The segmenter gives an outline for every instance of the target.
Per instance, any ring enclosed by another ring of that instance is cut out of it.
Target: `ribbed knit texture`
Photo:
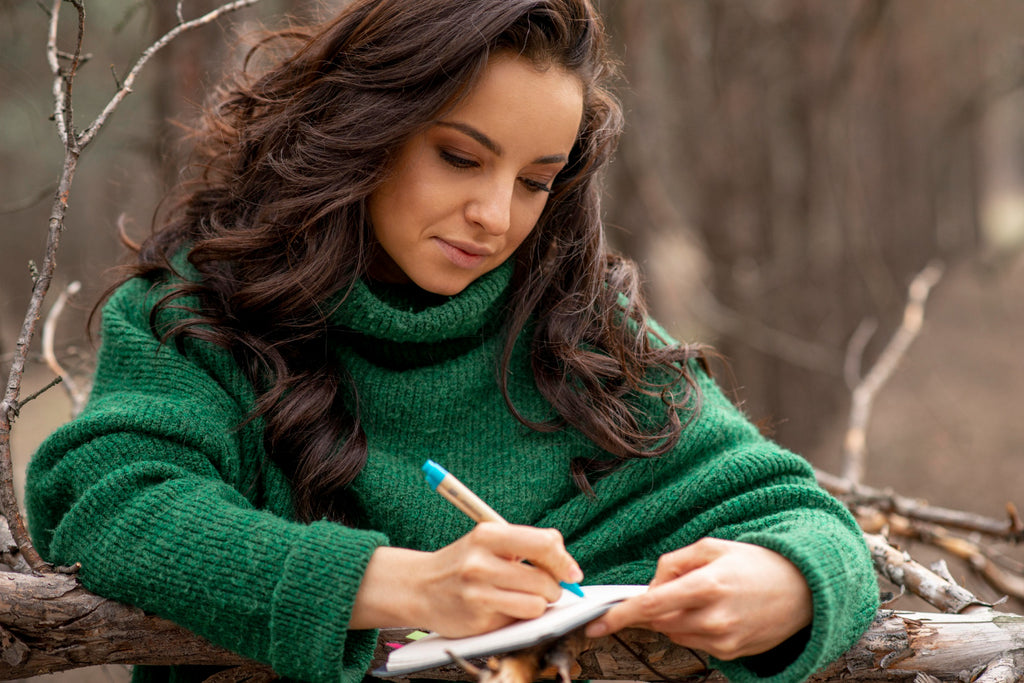
[[[367,464],[350,489],[361,515],[352,529],[324,521],[306,525],[293,520],[287,480],[264,456],[259,420],[239,428],[252,405],[252,390],[227,353],[212,345],[188,340],[183,351],[156,341],[149,330],[148,313],[157,296],[146,282],[132,281],[121,287],[104,309],[101,349],[92,397],[82,416],[55,432],[42,446],[28,469],[27,501],[31,528],[39,550],[54,563],[82,562],[81,581],[93,591],[167,617],[220,645],[270,665],[283,676],[311,682],[361,680],[372,655],[376,632],[346,630],[356,589],[371,554],[381,543],[434,551],[469,531],[472,522],[427,487],[419,468],[428,457],[447,467],[511,522],[559,528],[590,583],[646,583],[653,575],[658,555],[708,536],[758,543],[784,554],[804,572],[814,595],[814,620],[806,646],[773,677],[759,680],[746,660],[714,663],[733,681],[800,681],[853,645],[877,609],[877,586],[859,530],[843,507],[816,486],[809,464],[761,437],[706,376],[700,377],[704,406],[675,449],[664,457],[632,461],[596,483],[596,500],[578,493],[568,473],[571,459],[603,455],[574,429],[542,434],[526,429],[511,416],[496,385],[496,359],[503,343],[498,328],[511,272],[505,265],[448,300],[359,282],[343,301],[334,303],[332,349],[354,379],[370,450]],[[510,384],[512,398],[523,414],[538,420],[554,415],[533,384],[525,339],[516,347]],[[174,679],[190,679],[184,667]]]

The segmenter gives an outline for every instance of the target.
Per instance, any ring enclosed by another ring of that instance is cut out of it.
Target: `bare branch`
[[[181,628],[136,609],[105,600],[85,591],[72,577],[53,574],[45,576],[0,572],[0,602],[14,609],[0,611],[0,627],[10,635],[9,645],[0,661],[0,679],[19,678],[100,663],[158,663],[181,662],[241,666],[257,679],[274,675],[268,670],[213,646]],[[957,680],[958,672],[993,669],[998,659],[1019,649],[1024,639],[1024,619],[1017,615],[980,608],[965,614],[880,611],[874,623],[855,646],[832,665],[808,679],[818,683],[840,680],[850,683],[886,681],[908,683],[921,673],[943,680]],[[690,650],[672,643],[664,634],[641,629],[625,629],[620,635],[631,651],[610,637],[585,642],[576,661],[568,663],[571,676],[578,679],[652,680],[679,679],[707,673],[703,661]],[[403,642],[411,629],[381,630],[371,669],[383,665],[391,642]],[[478,676],[453,664],[416,674],[431,679],[472,680]],[[646,669],[641,661],[656,662],[659,676]],[[713,673],[708,681],[725,682],[721,674]],[[223,680],[245,680],[240,676]]]
[[[57,50],[57,55],[60,59],[71,60],[75,59],[74,53],[69,53],[61,50]],[[78,56],[79,63],[79,67],[92,59],[92,54],[90,53]]]
[[[1024,657],[1019,651],[1009,653],[991,662],[980,676],[975,679],[975,683],[1015,683],[1024,679]]]
[[[115,83],[115,89],[120,90],[122,86],[122,83],[117,73],[115,66],[112,63],[110,66],[110,71]]]
[[[73,281],[61,292],[47,316],[43,328],[42,341],[44,361],[57,376],[61,378],[72,405],[71,412],[72,416],[77,416],[81,411],[87,398],[74,379],[61,365],[57,359],[54,348],[57,324],[69,297],[77,294],[81,287],[81,282]]]
[[[59,60],[59,52],[57,46],[57,37],[60,9],[62,5],[62,0],[53,0],[53,6],[49,13],[49,24],[46,51],[48,61],[53,78],[52,93],[54,100],[54,118],[59,138],[66,147],[68,143],[67,127],[64,112],[64,98],[63,75]]]
[[[145,50],[125,77],[119,89],[96,118],[79,136],[79,144],[83,147],[91,141],[115,109],[132,90],[135,79],[152,56],[183,32],[208,24],[228,13],[256,4],[260,0],[237,0],[219,7],[198,18],[178,24]]]
[[[18,414],[20,387],[29,351],[56,265],[56,255],[64,225],[70,192],[80,154],[130,90],[132,82],[153,54],[183,32],[208,23],[227,13],[255,3],[259,0],[239,0],[223,5],[199,18],[175,27],[146,50],[129,73],[125,83],[89,127],[79,136],[73,131],[72,108],[73,82],[81,60],[85,15],[82,0],[68,0],[78,11],[78,33],[70,67],[66,73],[61,68],[57,40],[60,9],[64,0],[53,0],[46,45],[47,58],[53,78],[54,118],[59,136],[64,147],[64,162],[51,210],[45,256],[34,280],[32,292],[16,345],[3,398],[0,402],[0,513],[7,518],[11,533],[27,563],[36,571],[45,571],[48,567],[34,548],[22,518],[14,490],[10,435],[11,427]]]
[[[890,377],[902,359],[906,351],[919,333],[924,320],[924,307],[931,289],[938,283],[943,271],[941,263],[933,262],[924,268],[912,281],[909,288],[909,295],[902,323],[868,373],[853,390],[850,423],[844,445],[842,475],[853,483],[861,483],[866,467],[866,433],[872,405],[876,394]]]
[[[867,543],[878,572],[893,583],[922,598],[932,605],[946,613],[959,614],[976,607],[988,607],[989,605],[958,584],[950,581],[911,559],[909,555],[894,548],[880,535],[864,533],[864,538]]]
[[[877,330],[877,321],[873,319],[864,319],[858,326],[851,336],[848,344],[844,366],[844,378],[849,389],[853,390],[862,381],[861,366],[864,352],[871,338]]]
[[[37,398],[50,389],[62,382],[62,378],[58,375],[42,388],[31,394],[18,402],[17,409],[19,412],[24,405]]]
[[[982,579],[1002,595],[1024,600],[1024,577],[1020,576],[1019,566],[1009,570],[999,566],[998,560],[1006,562],[1007,558],[992,558],[986,550],[976,542],[954,534],[939,525],[909,519],[894,513],[882,513],[872,508],[855,508],[853,512],[861,528],[868,533],[879,533],[884,531],[887,535],[919,540],[962,560]],[[943,577],[951,581],[948,574]]]
[[[899,495],[891,491],[884,491],[861,484],[855,484],[846,479],[816,469],[816,477],[819,484],[835,496],[843,500],[848,506],[867,505],[883,511],[894,512],[909,518],[939,524],[948,527],[977,532],[1002,539],[1017,542],[1024,541],[1024,530],[1014,513],[1008,512],[1009,520],[1003,521],[972,513],[933,506],[915,499]]]

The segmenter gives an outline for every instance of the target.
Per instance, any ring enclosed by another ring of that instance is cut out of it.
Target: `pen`
[[[428,459],[422,468],[427,481],[431,488],[448,500],[469,517],[478,523],[487,521],[507,523],[502,517],[453,475],[433,461]],[[559,582],[562,587],[580,597],[585,596],[578,583]]]

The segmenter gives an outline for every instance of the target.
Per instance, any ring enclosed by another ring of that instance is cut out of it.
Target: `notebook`
[[[446,638],[436,634],[432,634],[398,648],[391,652],[384,666],[372,671],[375,676],[386,677],[406,674],[452,663],[449,651],[468,659],[515,651],[564,634],[602,615],[617,603],[646,591],[647,585],[595,585],[583,587],[584,597],[579,597],[566,590],[557,602],[550,604],[546,612],[535,619],[520,621],[488,633],[462,638]]]

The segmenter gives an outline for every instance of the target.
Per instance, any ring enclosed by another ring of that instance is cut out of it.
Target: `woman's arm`
[[[536,523],[562,529],[569,549],[593,583],[655,583],[651,593],[690,608],[673,617],[663,611],[658,616],[666,632],[681,635],[722,656],[713,663],[732,681],[755,681],[769,676],[778,681],[802,680],[852,646],[870,623],[878,607],[878,590],[871,561],[859,529],[846,508],[818,486],[809,463],[768,440],[729,402],[710,378],[695,368],[703,399],[699,414],[685,429],[678,444],[662,457],[630,460],[594,484],[596,499],[577,496]],[[608,615],[608,625],[617,629],[627,622],[643,622],[643,602],[636,602]],[[745,630],[748,620],[768,630],[760,634]],[[685,602],[708,597],[707,590],[719,593],[706,603]],[[810,625],[802,627],[810,607]],[[745,656],[763,649],[767,654]]]
[[[290,492],[282,473],[264,460],[258,424],[240,427],[247,414],[240,376],[227,353],[195,345],[182,355],[173,343],[159,344],[148,327],[149,283],[133,280],[117,293],[105,309],[98,371],[90,403],[81,416],[48,438],[30,464],[26,500],[34,538],[47,559],[64,564],[80,562],[82,583],[93,591],[168,618],[222,646],[272,666],[280,674],[312,682],[362,678],[376,642],[375,632],[349,631],[350,613],[365,569],[377,548],[388,543],[384,535],[320,520],[309,525],[290,520]]]

